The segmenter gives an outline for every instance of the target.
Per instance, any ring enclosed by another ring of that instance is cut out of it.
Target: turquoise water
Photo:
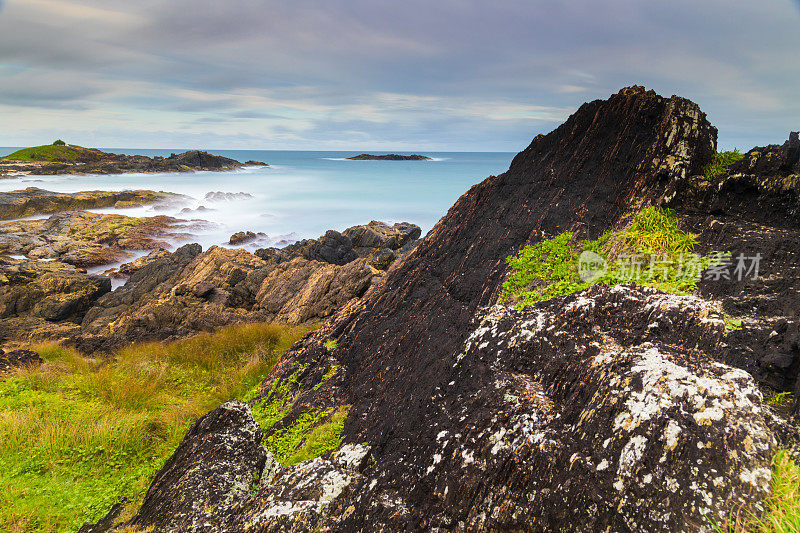
[[[215,150],[211,153],[242,160],[265,161],[270,167],[250,167],[237,171],[158,174],[31,176],[0,180],[0,190],[7,191],[33,186],[60,192],[92,190],[154,189],[182,194],[189,198],[168,207],[156,210],[152,207],[129,209],[122,212],[134,216],[170,215],[183,219],[203,220],[191,226],[192,236],[184,239],[207,246],[225,243],[233,232],[244,230],[266,233],[269,237],[252,246],[262,246],[318,236],[330,229],[341,229],[379,219],[388,222],[407,221],[420,225],[426,233],[457,199],[472,185],[490,175],[505,172],[514,153],[426,153],[434,161],[352,161],[344,159],[361,152],[267,151]],[[248,193],[252,198],[223,201],[205,200],[205,194],[216,191],[226,193]],[[116,153],[168,156],[173,151],[108,149]],[[10,154],[15,148],[0,148],[0,156]],[[195,211],[201,205],[208,210]]]

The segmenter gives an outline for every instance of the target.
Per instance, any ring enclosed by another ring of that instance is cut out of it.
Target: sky
[[[625,86],[639,83],[666,96],[677,94],[697,102],[719,129],[720,149],[784,142],[790,130],[800,131],[800,0],[638,0],[492,0],[402,0],[284,0],[0,0],[0,147],[46,144],[57,138],[85,146],[144,148],[485,151],[520,151],[538,134],[553,130],[583,102],[606,97]]]

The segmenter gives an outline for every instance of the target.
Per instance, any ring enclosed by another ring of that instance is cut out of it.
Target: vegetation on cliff
[[[714,154],[712,161],[708,164],[704,170],[704,175],[707,180],[711,180],[724,172],[733,164],[741,160],[745,156],[736,149],[730,151],[718,152]]]
[[[697,240],[697,235],[680,230],[675,211],[658,207],[646,207],[634,216],[629,226],[621,231],[607,232],[596,240],[577,240],[572,232],[566,232],[532,245],[527,245],[517,254],[508,257],[506,261],[510,268],[509,278],[503,285],[503,302],[516,302],[519,309],[540,301],[577,292],[600,282],[610,286],[633,282],[652,287],[674,294],[688,294],[696,290],[701,273],[718,261],[718,253],[703,257],[693,253]],[[591,271],[580,271],[588,252],[597,263]]]
[[[155,474],[196,418],[230,398],[241,397],[264,377],[282,353],[308,329],[250,323],[172,343],[149,343],[118,350],[110,359],[102,361],[84,358],[74,351],[57,345],[40,346],[39,351],[46,363],[39,367],[22,369],[0,382],[0,510],[0,531],[74,531],[85,521],[96,521],[123,495],[138,503]]]

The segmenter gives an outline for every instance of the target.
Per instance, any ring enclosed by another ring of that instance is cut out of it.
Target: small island
[[[0,175],[107,174],[169,172],[213,171],[232,170],[255,164],[266,166],[266,163],[252,161],[244,164],[236,160],[211,154],[205,151],[193,150],[164,157],[131,156],[104,152],[98,149],[69,145],[59,139],[51,145],[47,145],[22,149],[0,159]]]
[[[359,155],[347,158],[350,160],[378,160],[401,161],[417,161],[432,160],[432,158],[425,156],[416,154],[408,155],[393,154],[379,155],[368,154],[364,153]]]

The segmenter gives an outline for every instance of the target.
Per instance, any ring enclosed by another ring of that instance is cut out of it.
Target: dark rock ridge
[[[409,250],[421,235],[420,227],[406,222],[389,225],[379,221],[372,221],[367,225],[351,227],[341,233],[331,229],[318,239],[302,240],[282,248],[269,248],[256,250],[255,254],[265,260],[271,260],[279,263],[299,257],[340,265],[346,264],[361,257],[368,259],[368,264],[383,271],[399,256]]]
[[[526,244],[569,230],[593,239],[611,227],[621,228],[643,204],[678,202],[685,224],[726,216],[734,229],[752,224],[755,233],[728,233],[712,223],[701,237],[703,246],[748,240],[774,243],[779,272],[790,272],[793,237],[770,239],[770,230],[789,219],[793,206],[763,187],[747,201],[747,190],[716,188],[745,167],[737,167],[707,188],[723,202],[712,213],[704,211],[706,196],[690,206],[679,198],[697,199],[695,183],[715,151],[716,133],[696,104],[679,97],[664,98],[635,85],[603,101],[588,102],[551,134],[538,136],[513,161],[508,171],[472,187],[410,253],[393,264],[381,281],[286,353],[260,389],[264,401],[276,383],[293,383],[283,398],[291,408],[264,436],[289,428],[308,411],[329,412],[350,405],[341,447],[323,456],[285,469],[263,468],[258,495],[229,489],[226,472],[252,471],[252,443],[242,459],[230,453],[212,457],[219,434],[234,440],[253,424],[238,405],[241,421],[216,412],[210,418],[231,420],[208,435],[192,431],[148,492],[146,504],[134,520],[138,526],[163,531],[708,531],[708,516],[723,524],[729,516],[760,512],[769,489],[771,458],[777,447],[797,447],[797,432],[764,403],[757,381],[750,373],[724,362],[733,335],[726,330],[724,310],[739,298],[766,299],[765,309],[781,309],[768,296],[780,280],[765,280],[764,285],[727,286],[720,301],[670,295],[633,286],[598,287],[516,311],[496,303],[506,269],[503,259]],[[181,504],[180,511],[158,515],[187,484],[181,480],[201,478],[203,471],[220,482],[190,494],[191,506]],[[773,203],[777,215],[761,222],[736,205],[745,201]],[[791,176],[794,141],[781,151],[780,177]],[[770,338],[788,339],[792,326],[788,323]],[[190,449],[209,461],[196,463]]]
[[[363,153],[359,155],[347,158],[351,160],[380,160],[403,161],[414,161],[431,160],[431,158],[429,157],[417,154],[407,155],[394,154],[376,155]]]
[[[31,216],[41,214],[49,214],[73,210],[92,209],[111,207],[135,207],[173,199],[180,196],[168,193],[145,190],[138,190],[117,192],[99,191],[86,191],[75,193],[58,193],[32,187],[21,190],[0,193],[0,219],[4,220]]]
[[[130,156],[105,152],[95,149],[80,148],[77,158],[73,160],[48,162],[0,160],[0,174],[7,173],[41,175],[76,174],[115,174],[133,172],[184,172],[204,170],[209,171],[231,170],[242,167],[242,163],[229,158],[213,155],[205,151],[193,150],[164,157]]]

